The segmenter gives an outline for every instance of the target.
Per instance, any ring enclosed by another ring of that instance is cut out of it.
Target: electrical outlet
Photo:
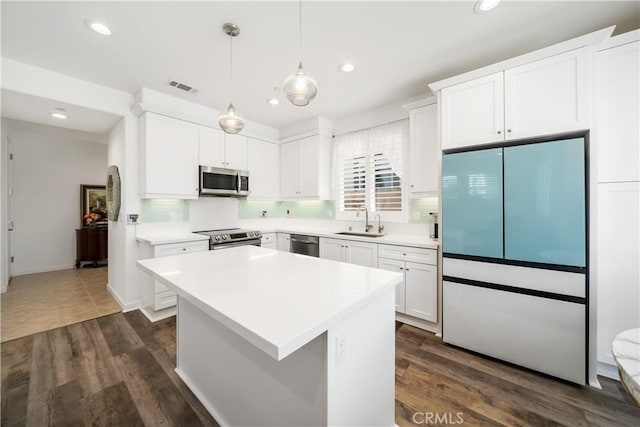
[[[287,217],[290,218],[292,217],[293,213],[290,209],[287,209],[286,214]]]
[[[267,215],[267,210],[261,210],[260,212],[260,216],[262,217],[266,217]]]
[[[336,358],[335,362],[336,366],[338,366],[344,362],[346,355],[346,336],[344,333],[343,335],[337,336],[336,339]]]
[[[138,223],[139,214],[127,214],[127,224],[134,225]]]

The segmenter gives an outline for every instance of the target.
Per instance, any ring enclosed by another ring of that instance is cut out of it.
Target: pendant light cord
[[[302,0],[299,0],[299,54],[300,62],[302,62]]]
[[[233,36],[229,34],[230,42],[230,87],[231,97],[233,97],[233,44],[232,39],[233,41]]]

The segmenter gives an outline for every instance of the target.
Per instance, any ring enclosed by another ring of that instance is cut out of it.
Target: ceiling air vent
[[[198,89],[194,88],[191,86],[184,83],[173,80],[169,81],[169,85],[178,89],[191,93],[197,93]]]

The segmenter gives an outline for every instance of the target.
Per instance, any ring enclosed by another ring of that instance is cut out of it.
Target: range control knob
[[[222,238],[222,240],[227,240],[228,236],[227,235],[223,235]]]
[[[220,240],[220,236],[215,236],[215,240],[218,241]]]

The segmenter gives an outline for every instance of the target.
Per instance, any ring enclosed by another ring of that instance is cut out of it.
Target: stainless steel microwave
[[[249,172],[231,169],[204,166],[199,165],[199,194],[202,196],[249,196]]]

